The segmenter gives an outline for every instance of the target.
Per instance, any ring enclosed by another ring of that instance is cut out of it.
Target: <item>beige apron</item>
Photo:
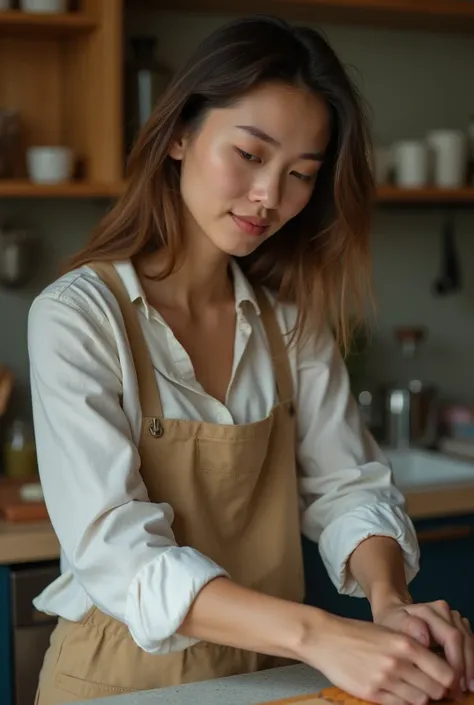
[[[223,425],[185,420],[165,419],[152,364],[136,310],[112,265],[94,264],[94,268],[117,298],[123,315],[136,369],[143,417],[140,444],[141,472],[151,502],[168,502],[176,512],[173,527],[177,545],[193,547],[224,567],[235,582],[263,593],[301,602],[304,588],[295,455],[295,415],[290,367],[284,341],[268,298],[260,291],[257,295],[273,361],[279,400],[268,417],[258,422],[240,425]],[[275,665],[274,659],[242,650],[201,642],[183,651],[164,655],[152,655],[137,647],[125,625],[92,608],[81,622],[75,623],[60,619],[51,641],[42,670],[36,705],[53,705],[175,685],[254,671]]]

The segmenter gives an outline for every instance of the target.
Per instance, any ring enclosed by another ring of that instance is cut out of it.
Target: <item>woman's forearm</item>
[[[393,539],[381,536],[372,536],[359,544],[350,557],[348,565],[348,569],[363,591],[370,603],[374,618],[392,604],[408,603],[412,602],[406,581],[404,563],[402,551],[398,543]]]
[[[309,629],[324,634],[323,625],[330,615],[315,608],[271,597],[240,586],[225,578],[216,578],[201,590],[179,630],[181,634],[193,638],[284,658],[300,659],[301,655],[300,650]]]

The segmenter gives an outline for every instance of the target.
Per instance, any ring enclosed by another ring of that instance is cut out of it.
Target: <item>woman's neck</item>
[[[147,297],[163,306],[170,307],[177,307],[190,312],[206,307],[227,302],[233,299],[233,285],[229,268],[230,260],[229,256],[221,252],[210,252],[211,248],[202,247],[197,251],[188,250],[181,267],[163,280],[152,280],[147,277],[158,275],[165,265],[165,254],[160,252],[144,260],[138,268],[138,272]]]

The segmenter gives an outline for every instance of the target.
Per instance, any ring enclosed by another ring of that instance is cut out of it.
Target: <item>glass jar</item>
[[[4,474],[8,477],[16,479],[25,479],[37,476],[37,461],[36,450],[32,426],[26,421],[22,419],[15,419],[6,431],[3,444],[3,464]]]

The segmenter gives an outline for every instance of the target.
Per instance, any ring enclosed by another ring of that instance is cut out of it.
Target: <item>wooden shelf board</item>
[[[110,184],[87,182],[67,182],[55,185],[46,185],[38,184],[25,180],[0,180],[0,198],[28,198],[32,197],[55,198],[114,198],[121,194],[123,186],[121,183],[114,183]]]
[[[85,181],[75,181],[54,185],[36,184],[26,179],[0,180],[0,198],[28,198],[32,197],[55,198],[114,198],[120,195],[123,189],[123,182],[111,183],[97,183]],[[384,186],[377,190],[377,204],[430,204],[434,206],[438,204],[462,203],[474,205],[474,187],[467,187],[459,189],[446,189],[430,188],[404,189],[393,186]]]
[[[224,12],[228,13],[269,12],[315,21],[342,24],[371,25],[428,30],[474,32],[474,3],[467,0],[256,0],[229,0],[224,4],[219,0],[141,0],[145,5],[152,6],[156,9],[192,11],[196,13],[203,12]]]
[[[92,31],[96,28],[97,24],[95,20],[84,13],[74,12],[55,14],[28,13],[18,10],[0,11],[0,37],[9,36],[31,37],[36,39],[66,36]]]
[[[461,203],[474,205],[474,187],[467,187],[456,189],[442,189],[433,187],[417,188],[410,189],[391,186],[384,186],[377,189],[377,202],[382,204],[397,203],[401,204],[418,203],[424,203],[434,205],[438,204]]]

